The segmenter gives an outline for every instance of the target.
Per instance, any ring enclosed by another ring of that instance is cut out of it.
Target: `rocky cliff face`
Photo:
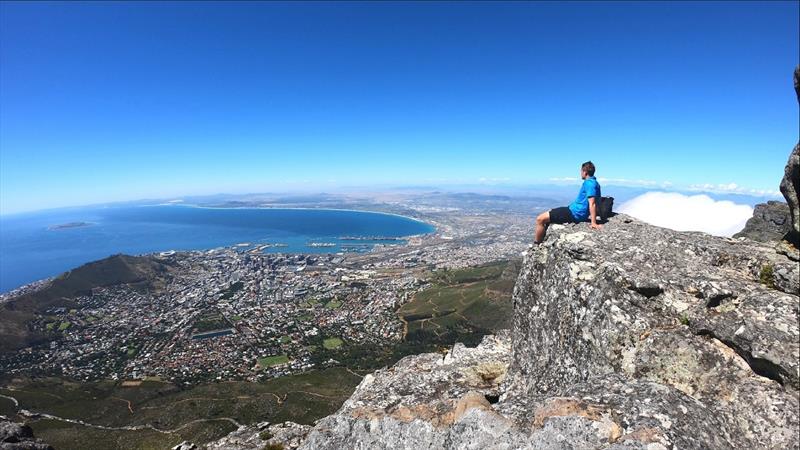
[[[614,449],[710,448],[798,448],[800,444],[800,343],[797,251],[791,247],[661,229],[618,214],[600,231],[592,231],[584,224],[551,227],[546,242],[528,251],[514,293],[515,320],[511,335],[489,336],[475,349],[458,345],[445,355],[430,354],[407,357],[394,366],[367,377],[338,412],[317,422],[300,448],[505,448],[553,449],[558,448]]]
[[[553,233],[546,244],[530,253],[517,285],[515,298],[514,355],[506,395],[528,399],[523,411],[535,411],[552,396],[582,400],[587,394],[602,408],[610,409],[624,431],[635,433],[637,427],[623,426],[644,419],[637,408],[662,404],[641,427],[649,428],[663,445],[684,448],[710,446],[715,448],[754,446],[760,448],[793,448],[798,445],[798,388],[800,345],[797,253],[791,249],[691,233],[680,233],[645,224],[624,216],[616,216],[601,232],[590,232],[581,225],[566,227]],[[656,391],[639,396],[645,386]]]
[[[794,148],[790,155],[784,170],[785,174],[780,185],[780,189],[786,199],[790,209],[791,225],[791,229],[787,235],[786,239],[800,249],[800,142]]]
[[[786,199],[790,209],[791,221],[792,228],[786,239],[800,249],[800,141],[791,152],[784,170],[784,176],[781,181],[780,186],[780,190]],[[800,64],[794,69],[793,81],[798,103],[800,103]]]

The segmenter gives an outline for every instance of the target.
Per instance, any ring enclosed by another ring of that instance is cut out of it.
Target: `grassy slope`
[[[515,261],[504,261],[466,269],[439,272],[434,280],[432,287],[415,295],[412,301],[402,306],[398,313],[408,324],[408,336],[423,332],[439,335],[450,330],[472,328],[478,331],[492,332],[509,326],[512,312],[511,295],[520,264]]]
[[[334,358],[343,366],[357,371],[370,372],[381,367],[390,366],[406,355],[448,350],[456,342],[461,342],[469,346],[477,345],[484,335],[510,326],[513,306],[511,296],[520,265],[520,261],[504,261],[475,268],[437,272],[434,276],[432,287],[416,295],[411,302],[398,309],[398,315],[408,321],[408,332],[403,342],[386,345],[365,344],[355,345],[345,341],[341,347],[334,349],[325,348],[321,336],[312,357],[319,364]]]
[[[205,384],[182,390],[172,384],[156,382],[145,382],[139,387],[123,387],[109,381],[93,383],[73,383],[56,379],[32,380],[17,380],[12,386],[19,390],[12,391],[0,389],[0,393],[16,397],[24,409],[47,412],[61,417],[79,419],[96,425],[115,426],[152,424],[160,429],[173,429],[197,419],[215,419],[230,417],[243,424],[265,421],[278,422],[289,420],[301,423],[310,423],[335,411],[352,392],[361,379],[341,367],[272,379],[261,383],[231,382]],[[184,440],[202,443],[221,437],[236,428],[233,424],[223,420],[207,421],[188,426],[174,433],[164,434],[149,430],[127,431],[107,431],[51,420],[43,420],[30,423],[36,435],[60,450],[79,449],[145,448],[166,449]],[[133,413],[129,410],[127,401],[131,402]]]

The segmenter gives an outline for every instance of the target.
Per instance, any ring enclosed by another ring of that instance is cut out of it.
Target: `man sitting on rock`
[[[590,226],[593,230],[602,228],[596,221],[597,215],[597,204],[601,196],[601,188],[594,176],[595,170],[594,164],[590,161],[581,164],[581,179],[584,180],[577,197],[575,201],[567,207],[558,207],[542,213],[536,218],[536,227],[534,244],[540,244],[543,240],[545,236],[547,227],[550,223],[562,224],[567,223],[578,223],[590,219]]]

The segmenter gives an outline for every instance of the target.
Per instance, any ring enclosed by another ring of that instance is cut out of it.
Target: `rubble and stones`
[[[27,425],[14,422],[4,416],[0,416],[0,450],[53,450],[53,447],[35,438],[32,429]]]

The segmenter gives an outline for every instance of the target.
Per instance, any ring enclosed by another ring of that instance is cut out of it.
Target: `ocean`
[[[397,244],[405,241],[364,239],[372,237],[397,238],[433,232],[435,228],[423,222],[396,215],[358,211],[323,209],[205,208],[180,205],[156,205],[152,206],[119,206],[64,209],[0,217],[0,292],[6,292],[28,283],[56,275],[86,263],[120,253],[133,255],[173,250],[202,250],[248,243],[254,245],[281,244],[265,248],[264,252],[313,253],[367,250],[376,243]],[[324,244],[333,246],[309,246],[309,243]],[[353,237],[362,239],[348,240],[341,237]]]

